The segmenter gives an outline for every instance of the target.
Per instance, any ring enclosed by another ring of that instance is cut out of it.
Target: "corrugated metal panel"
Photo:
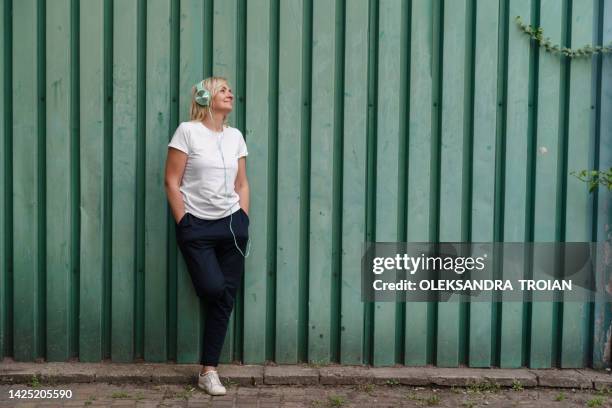
[[[612,41],[612,0],[452,0],[256,0],[205,1],[193,0],[3,0],[0,10],[3,90],[0,101],[0,358],[97,361],[101,359],[196,362],[200,354],[206,308],[199,302],[177,247],[163,184],[167,141],[178,124],[188,119],[189,86],[210,74],[227,76],[237,95],[231,123],[242,130],[249,146],[252,251],[222,352],[222,361],[295,363],[301,361],[388,365],[579,367],[604,365],[609,346],[610,304],[585,303],[361,303],[361,244],[365,241],[601,241],[609,238],[610,194],[587,194],[586,185],[569,175],[569,170],[612,166],[612,64],[609,56],[567,62],[534,47],[514,24],[514,15],[543,28],[553,42],[575,46]]]
[[[608,118],[612,118],[612,58],[608,57],[604,58],[599,58],[593,70],[593,87],[596,91],[592,93],[592,101],[594,119],[591,123],[592,132],[596,135],[595,140],[596,144],[594,162],[594,166],[604,167],[612,162],[612,121]],[[593,364],[601,367],[603,361],[607,361],[609,366],[612,358],[612,308],[609,303],[596,303],[594,309],[595,313],[594,320],[594,341]],[[612,236],[612,231],[609,226],[612,225],[612,201],[609,194],[601,194],[597,196],[594,212],[594,217],[597,221],[594,225],[594,235],[598,241],[609,241]],[[596,16],[597,22],[594,31],[598,43],[609,44],[612,40],[612,5],[610,0],[597,3]]]

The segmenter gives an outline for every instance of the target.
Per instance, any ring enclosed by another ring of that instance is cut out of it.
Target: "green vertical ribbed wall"
[[[612,167],[612,55],[570,61],[537,48],[516,26],[514,16],[542,28],[553,42],[572,47],[612,42],[612,0],[2,0],[0,10],[0,183],[0,359],[66,361],[199,361],[206,308],[197,297],[177,246],[163,183],[167,143],[178,123],[187,120],[191,84],[209,75],[227,76],[236,96],[231,123],[242,130],[247,140],[252,249],[222,352],[222,362],[262,363],[337,362],[344,364],[533,367],[602,367],[609,364],[610,303],[362,303],[361,298],[361,246],[364,241],[609,241],[612,195],[602,189],[592,195],[569,171]]]

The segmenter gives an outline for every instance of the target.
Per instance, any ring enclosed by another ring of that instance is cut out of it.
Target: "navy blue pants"
[[[234,302],[244,269],[245,260],[236,247],[230,227],[230,216],[215,220],[206,220],[198,218],[187,212],[176,226],[176,232],[177,242],[184,258],[196,292],[198,296],[206,301],[207,308],[204,331],[204,343],[200,364],[210,366],[217,366],[224,341],[230,316],[234,306]],[[241,209],[231,214],[231,226],[236,238],[236,241],[243,253],[246,253],[249,219],[245,212]]]

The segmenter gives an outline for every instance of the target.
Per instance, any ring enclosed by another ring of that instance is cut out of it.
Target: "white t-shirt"
[[[199,121],[181,122],[176,130],[168,146],[183,151],[188,157],[180,188],[185,206],[185,211],[201,219],[213,220],[225,217],[240,209],[239,196],[234,189],[234,185],[238,169],[238,158],[248,155],[247,147],[243,136],[240,130],[229,126],[224,128],[223,132],[214,132]],[[223,152],[223,158],[221,154],[220,146]],[[225,163],[225,173],[224,166],[223,159]]]

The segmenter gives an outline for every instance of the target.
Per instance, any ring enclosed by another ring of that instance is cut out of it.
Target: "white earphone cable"
[[[227,188],[227,174],[223,151],[221,143],[222,139],[224,135],[224,129],[223,129],[217,140],[217,145],[221,154],[222,161],[224,170],[224,187],[226,200],[228,199]],[[232,225],[233,214],[230,211],[230,225],[229,223],[230,230],[233,236],[235,245],[241,255],[245,258],[249,256],[251,247],[250,235],[247,239],[247,250],[245,255],[238,245],[235,234],[233,230]],[[212,119],[212,113],[211,115],[211,121]],[[228,210],[231,211],[231,208]],[[210,114],[210,108],[209,111]]]

